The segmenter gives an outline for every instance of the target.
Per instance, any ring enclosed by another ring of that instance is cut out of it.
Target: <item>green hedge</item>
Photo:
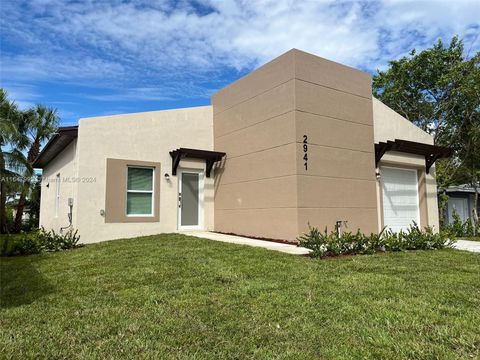
[[[42,228],[32,232],[8,235],[0,235],[0,256],[10,256],[34,254],[45,252],[52,252],[59,251],[76,247],[80,238],[77,234],[78,230],[70,230],[64,234],[57,234],[54,230],[46,231],[42,226]]]
[[[454,211],[452,216],[454,221],[450,224],[443,227],[444,231],[448,232],[454,236],[460,238],[465,238],[477,236],[480,234],[480,222],[475,226],[469,218],[463,223],[460,217],[456,211]]]
[[[396,233],[385,229],[378,234],[365,235],[359,231],[356,233],[345,232],[339,237],[335,231],[328,233],[327,228],[323,233],[317,228],[309,226],[309,231],[301,235],[298,239],[298,245],[312,250],[312,256],[321,258],[328,256],[350,255],[359,254],[371,254],[377,252],[393,251],[439,249],[450,247],[454,244],[447,232],[434,233],[432,228],[428,227],[422,232],[415,223],[410,227],[408,231]]]

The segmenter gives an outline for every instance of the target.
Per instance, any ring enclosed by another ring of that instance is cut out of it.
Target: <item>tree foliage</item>
[[[20,231],[23,212],[27,199],[31,195],[35,185],[31,180],[34,175],[33,168],[33,163],[40,151],[41,145],[56,131],[59,119],[56,110],[48,108],[42,105],[38,105],[33,108],[24,111],[20,110],[14,102],[8,99],[8,95],[4,89],[0,89],[0,234],[12,230],[16,232]],[[21,194],[16,206],[16,217],[13,229],[7,229],[6,222],[6,205],[7,195]]]
[[[24,158],[21,152],[18,148],[22,148],[24,144],[23,131],[21,119],[21,113],[15,103],[9,100],[6,92],[0,88],[0,233],[5,233],[7,230],[6,217],[6,200],[7,196],[17,184],[12,180],[16,174],[14,170],[21,166]],[[13,145],[15,144],[19,146],[16,149]]]
[[[26,153],[24,161],[26,165],[23,175],[23,185],[17,205],[17,209],[15,218],[13,231],[17,232],[21,231],[23,212],[27,201],[27,197],[32,188],[32,178],[34,177],[33,164],[40,151],[41,144],[49,138],[56,130],[58,126],[59,118],[56,110],[47,107],[43,105],[37,105],[33,108],[23,112],[23,122],[25,141],[24,146]]]

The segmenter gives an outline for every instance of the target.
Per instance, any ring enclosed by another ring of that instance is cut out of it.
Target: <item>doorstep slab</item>
[[[459,250],[463,250],[472,252],[476,252],[480,253],[480,242],[476,241],[461,240],[457,240],[455,244],[454,243],[454,248],[458,249]]]
[[[312,250],[305,248],[294,245],[262,240],[255,239],[239,236],[229,235],[211,232],[199,231],[182,231],[181,234],[217,241],[236,244],[245,245],[264,248],[270,250],[277,251],[294,255],[308,255]]]

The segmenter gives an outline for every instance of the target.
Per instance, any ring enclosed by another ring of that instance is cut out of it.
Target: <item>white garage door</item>
[[[384,225],[396,232],[408,229],[414,220],[419,225],[419,201],[418,194],[417,171],[415,170],[381,167],[381,176],[383,191],[383,201]]]

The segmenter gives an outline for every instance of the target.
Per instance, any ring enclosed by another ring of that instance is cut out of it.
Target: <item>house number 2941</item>
[[[308,139],[307,135],[303,135],[303,151],[304,155],[303,157],[305,170],[308,170]]]

